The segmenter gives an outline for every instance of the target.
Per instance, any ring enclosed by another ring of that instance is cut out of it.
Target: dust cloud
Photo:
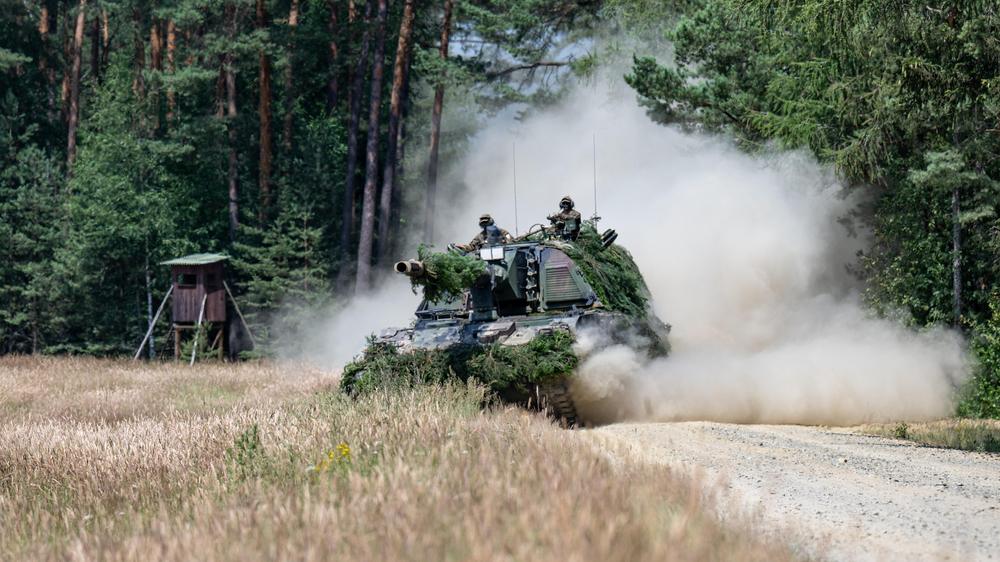
[[[340,369],[355,357],[364,348],[367,337],[393,326],[406,326],[412,321],[419,299],[412,291],[409,281],[401,277],[393,277],[384,280],[373,293],[365,295],[358,295],[346,300],[342,306],[336,306],[325,312],[326,320],[310,326],[301,336],[304,342],[301,347],[306,352],[290,355],[293,359],[304,359],[328,369]]]
[[[862,201],[839,184],[832,172],[804,154],[774,151],[765,155],[747,155],[724,138],[684,132],[652,123],[630,92],[583,87],[557,107],[533,114],[522,121],[499,120],[477,138],[461,174],[469,190],[460,204],[442,205],[438,219],[451,240],[466,240],[475,233],[478,213],[491,212],[501,227],[522,232],[555,210],[560,196],[570,194],[585,217],[594,213],[594,144],[596,148],[597,209],[603,227],[617,229],[620,242],[633,253],[651,289],[657,314],[673,326],[670,357],[652,362],[621,346],[592,351],[595,335],[582,337],[578,349],[584,357],[574,393],[581,410],[593,421],[640,420],[705,420],[752,423],[853,424],[872,421],[931,419],[950,414],[954,390],[968,372],[962,342],[956,334],[942,329],[918,332],[870,315],[861,304],[859,281],[848,271],[867,242],[866,231],[850,219]],[[515,158],[517,195],[516,216],[514,206]]]
[[[576,350],[583,356],[573,395],[586,418],[596,422],[628,420],[705,420],[746,423],[858,424],[863,422],[933,419],[952,413],[954,391],[967,375],[968,367],[961,337],[945,328],[916,332],[889,320],[872,317],[861,303],[861,284],[849,270],[869,241],[864,227],[851,219],[864,201],[841,185],[831,171],[803,153],[774,151],[749,156],[723,137],[689,133],[653,124],[630,91],[599,86],[582,88],[558,105],[520,120],[497,118],[477,136],[459,172],[444,183],[468,187],[461,198],[441,198],[436,222],[446,241],[466,241],[477,232],[479,213],[491,212],[501,227],[522,233],[555,210],[560,196],[570,194],[585,217],[595,213],[594,180],[601,227],[617,229],[620,242],[633,253],[651,289],[656,314],[672,325],[670,357],[652,361],[623,346],[603,346],[603,334],[582,334]],[[353,299],[312,330],[311,360],[329,366],[342,366],[360,350],[366,337],[382,328],[409,324],[417,301],[404,278],[388,279],[374,294]],[[513,205],[516,168],[517,208]]]

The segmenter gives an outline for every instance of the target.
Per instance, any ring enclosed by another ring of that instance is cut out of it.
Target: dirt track
[[[758,519],[756,523],[818,558],[832,560],[1000,560],[1000,455],[975,453],[920,447],[907,442],[854,434],[846,430],[788,426],[746,426],[698,422],[662,424],[617,424],[591,430],[592,435],[624,443],[631,452],[646,461],[667,464],[704,477],[705,484],[720,489],[722,509],[740,511]]]

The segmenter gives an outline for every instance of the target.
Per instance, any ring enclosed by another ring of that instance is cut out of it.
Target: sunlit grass
[[[794,555],[784,547],[759,540],[751,528],[722,527],[710,516],[700,487],[659,467],[630,463],[577,433],[560,429],[543,417],[514,408],[484,409],[482,388],[432,387],[405,391],[379,392],[354,400],[337,393],[332,374],[291,364],[149,365],[97,360],[0,358],[0,550],[6,559],[79,560],[333,560],[791,560]]]
[[[970,419],[950,419],[931,422],[915,423],[877,424],[866,425],[859,428],[864,433],[886,437],[909,440],[927,446],[993,453],[1000,452],[1000,420]]]

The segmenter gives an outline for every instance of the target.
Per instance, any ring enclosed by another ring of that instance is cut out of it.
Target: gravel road
[[[758,524],[816,558],[831,560],[1000,560],[1000,455],[919,447],[907,442],[855,434],[848,430],[790,426],[752,426],[696,422],[683,423],[610,425],[587,431],[602,442],[624,444],[628,451],[645,461],[666,464],[697,476],[720,492],[720,508],[751,516]]]

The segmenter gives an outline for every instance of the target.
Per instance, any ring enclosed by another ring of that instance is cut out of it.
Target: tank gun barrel
[[[412,278],[419,278],[428,276],[428,272],[423,262],[418,260],[411,259],[397,262],[394,266],[396,272]]]

